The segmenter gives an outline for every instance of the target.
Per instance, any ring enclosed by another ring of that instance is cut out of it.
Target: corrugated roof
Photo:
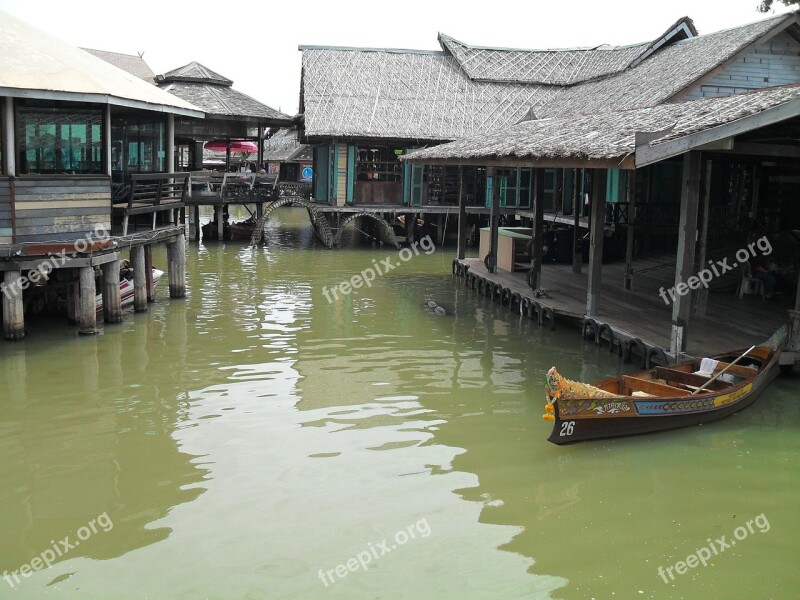
[[[4,12],[0,12],[0,95],[106,103],[201,117],[202,113],[194,105],[167,93],[81,49],[70,45]]]
[[[610,112],[587,115],[526,121],[505,129],[409,153],[403,158],[415,161],[515,158],[533,161],[551,159],[602,160],[622,159],[636,151],[635,139],[637,132],[657,132],[670,129],[649,142],[651,146],[723,125],[776,107],[800,98],[800,84],[743,94],[666,104],[650,108]],[[795,115],[800,115],[800,103]]]
[[[589,113],[650,106],[664,102],[776,27],[796,18],[794,12],[710,35],[679,39],[695,31],[687,18],[683,33],[679,31],[682,19],[656,41],[622,48],[556,51],[524,51],[470,48],[446,36],[440,36],[443,46],[454,54],[304,47],[302,89],[306,134],[312,137],[368,137],[439,141],[456,139],[506,127],[522,119],[531,109],[538,117]],[[636,65],[615,71],[627,62]],[[549,81],[546,85],[530,81]]]
[[[155,75],[148,65],[144,60],[142,56],[136,55],[132,55],[95,49],[83,48],[82,49],[107,62],[149,83],[153,84]]]
[[[156,83],[160,88],[201,108],[206,114],[227,117],[237,117],[255,119],[268,122],[275,125],[287,124],[291,123],[291,117],[274,109],[231,87],[233,82],[199,63],[193,62],[156,77]]]

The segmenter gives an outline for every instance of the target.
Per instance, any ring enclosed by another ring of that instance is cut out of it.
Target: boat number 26
[[[567,421],[562,423],[561,429],[559,435],[560,437],[569,436],[573,434],[573,432],[575,421]]]

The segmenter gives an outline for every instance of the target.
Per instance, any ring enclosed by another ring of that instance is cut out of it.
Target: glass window
[[[125,173],[156,172],[165,172],[165,123],[163,119],[143,119],[131,116],[121,116],[112,119],[112,169],[116,181]]]
[[[67,110],[59,108],[31,108],[19,107],[16,116],[17,144],[20,159],[18,167],[21,174],[34,173],[45,174],[62,173],[85,174],[100,174],[104,172],[102,162],[102,110]]]

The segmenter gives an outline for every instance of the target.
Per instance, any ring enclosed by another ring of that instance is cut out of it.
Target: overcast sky
[[[605,44],[620,45],[652,40],[680,17],[689,15],[703,34],[765,18],[755,10],[759,0],[636,0],[515,1],[493,0],[484,2],[421,0],[358,2],[350,0],[259,2],[140,0],[127,2],[116,0],[0,0],[0,8],[74,45],[130,54],[141,52],[153,71],[160,74],[195,60],[233,80],[235,88],[293,116],[298,111],[300,70],[299,44],[406,48],[439,50],[436,37],[439,31],[472,45],[532,48],[584,47]],[[788,10],[780,5],[778,13]]]

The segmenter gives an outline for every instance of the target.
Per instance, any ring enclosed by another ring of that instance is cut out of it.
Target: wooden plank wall
[[[723,67],[721,71],[688,92],[682,99],[690,100],[706,97],[722,96],[754,90],[800,82],[800,44],[789,33],[783,32]]]
[[[110,232],[111,222],[111,193],[110,178],[101,176],[27,176],[15,180],[15,231],[17,243],[25,242],[83,238],[94,231],[97,225],[102,225]]]
[[[9,244],[13,243],[11,194],[10,185],[10,178],[3,176],[0,180],[0,244]]]

